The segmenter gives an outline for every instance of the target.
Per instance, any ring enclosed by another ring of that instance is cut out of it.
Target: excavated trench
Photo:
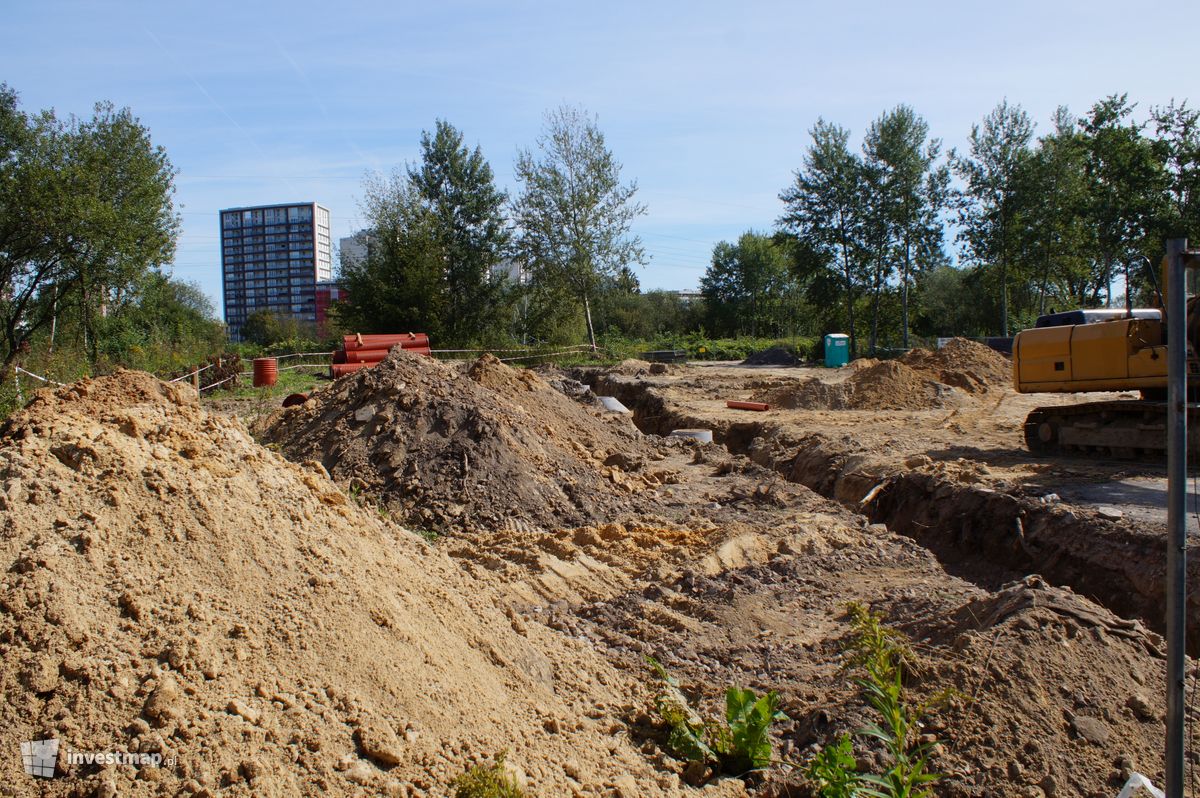
[[[820,433],[805,433],[769,421],[732,419],[717,423],[672,406],[652,383],[594,370],[582,370],[574,375],[600,395],[613,395],[633,411],[635,424],[645,433],[666,435],[675,428],[710,427],[715,441],[798,483],[920,543],[935,555],[948,571],[992,591],[1015,579],[1036,574],[1054,585],[1066,586],[1126,619],[1135,619],[1161,634],[1165,615],[1165,542],[1161,531],[1125,520],[1110,521],[1087,509],[1042,502],[908,468],[900,463],[882,463],[869,452],[855,450],[852,439],[835,440]],[[1189,557],[1188,649],[1194,657],[1200,653],[1200,557]]]

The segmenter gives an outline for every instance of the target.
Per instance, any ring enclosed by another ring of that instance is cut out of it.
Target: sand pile
[[[818,378],[810,378],[795,384],[759,392],[753,396],[753,400],[767,402],[774,406],[789,409],[861,410],[915,410],[939,408],[957,401],[951,388],[898,361],[883,361],[864,369],[857,370],[843,381],[829,384]]]
[[[925,373],[939,382],[965,390],[971,393],[981,393],[993,388],[1010,385],[1012,381],[1012,365],[1005,356],[982,344],[964,338],[953,338],[938,350],[914,349],[902,356],[899,361],[919,372]]]
[[[1137,622],[1125,620],[1069,590],[1053,587],[1035,575],[953,609],[940,608],[907,628],[922,645],[922,653],[937,653],[921,680],[931,692],[951,686],[960,696],[944,712],[943,735],[952,739],[947,763],[938,762],[940,770],[959,773],[939,794],[954,795],[1113,795],[1136,769],[1162,785],[1161,746],[1164,712],[1161,684],[1165,643]]]
[[[795,384],[758,392],[752,398],[786,409],[871,410],[925,410],[961,405],[967,397],[962,394],[978,394],[1007,385],[1011,380],[1011,366],[1004,356],[985,346],[965,339],[955,338],[937,351],[914,349],[897,360],[883,361],[864,359],[852,361],[850,376],[840,382],[826,382],[818,378],[810,378]]]
[[[610,372],[624,375],[637,376],[649,373],[652,364],[648,361],[634,358],[628,358],[605,370]]]
[[[637,488],[604,463],[611,458],[640,459],[641,435],[627,418],[588,408],[560,393],[531,371],[512,369],[488,354],[466,369],[398,351],[378,366],[343,378],[299,407],[282,411],[271,423],[264,436],[292,461],[319,460],[339,482],[360,485],[380,504],[411,525],[443,531],[504,528],[517,521],[545,528],[573,527],[598,522],[620,521],[638,507]]]
[[[619,704],[647,698],[581,644],[501,610],[495,593],[410,533],[349,502],[317,464],[294,465],[254,443],[240,423],[205,414],[190,391],[139,373],[122,372],[40,395],[0,430],[0,687],[3,691],[0,781],[15,796],[118,795],[446,795],[448,782],[472,762],[508,750],[508,761],[524,770],[533,795],[599,794],[616,784],[637,784],[638,795],[671,793],[675,782],[652,769],[630,743],[611,731]],[[18,743],[48,738],[61,740],[59,779],[37,780],[21,771]],[[67,764],[66,751],[161,754],[162,766]]]

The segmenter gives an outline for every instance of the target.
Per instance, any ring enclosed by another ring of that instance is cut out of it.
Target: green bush
[[[524,794],[517,782],[504,767],[505,755],[500,753],[492,765],[477,765],[455,779],[453,783],[455,798],[523,798]]]
[[[266,345],[262,347],[260,357],[273,357],[287,354],[300,353],[314,353],[331,352],[336,348],[341,346],[340,341],[335,344],[329,340],[324,341],[308,338],[288,338]]]
[[[821,798],[854,798],[858,793],[860,778],[856,771],[856,763],[853,753],[853,744],[849,734],[842,734],[834,744],[828,745],[816,754],[805,769],[805,776],[811,783],[817,796]]]
[[[684,346],[692,359],[727,361],[732,360],[740,361],[752,354],[774,347],[784,347],[803,360],[811,359],[816,348],[817,340],[809,337],[781,338],[757,338],[747,337],[710,339],[701,332],[690,334],[684,338]]]

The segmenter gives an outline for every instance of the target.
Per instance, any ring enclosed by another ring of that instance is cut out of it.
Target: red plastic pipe
[[[766,411],[770,409],[770,404],[759,402],[745,401],[727,400],[726,404],[728,408],[756,411]]]
[[[371,366],[376,364],[370,363],[345,363],[341,364],[334,364],[330,366],[331,376],[335,379],[358,370],[362,368]]]
[[[344,347],[347,351],[362,349],[389,349],[394,346],[401,345],[404,349],[429,346],[428,334],[422,333],[405,333],[403,334],[359,334],[347,335],[343,337]]]
[[[374,363],[379,362],[385,359],[389,351],[388,349],[358,349],[346,351],[345,356],[346,363]]]

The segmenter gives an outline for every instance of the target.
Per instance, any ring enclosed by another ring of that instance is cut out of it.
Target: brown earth
[[[1070,395],[1019,396],[1010,388],[1007,359],[954,342],[964,355],[961,360],[914,352],[900,362],[921,364],[924,373],[955,381],[962,401],[950,408],[932,403],[909,410],[774,409],[766,413],[745,413],[726,409],[724,400],[761,397],[763,391],[796,392],[813,379],[829,390],[879,365],[845,369],[747,369],[725,364],[693,367],[687,375],[637,378],[578,370],[574,375],[632,408],[639,427],[650,433],[681,427],[708,427],[731,452],[739,453],[917,542],[950,573],[993,596],[1005,594],[1006,584],[1044,574],[1046,579],[1029,584],[1060,590],[1087,613],[1071,610],[1080,626],[1067,639],[1094,637],[1104,643],[1133,623],[1162,630],[1164,553],[1161,525],[1120,509],[1068,505],[1051,490],[1077,482],[1091,485],[1158,474],[1161,466],[1089,459],[1037,459],[1023,449],[1021,426],[1027,412],[1038,405],[1081,401]],[[1122,664],[1111,668],[1094,652],[1066,653],[1049,641],[1011,641],[1008,631],[998,636],[1008,653],[990,652],[971,667],[990,675],[977,680],[996,695],[994,706],[975,738],[961,727],[966,716],[947,724],[946,733],[965,733],[978,750],[965,754],[960,777],[943,784],[937,794],[1042,794],[1041,778],[1032,778],[1024,744],[981,732],[985,726],[1009,728],[1012,736],[1031,723],[1015,706],[1056,719],[1057,732],[1041,727],[1032,749],[1062,763],[1080,755],[1076,715],[1110,724],[1132,705],[1144,716],[1133,736],[1091,744],[1092,763],[1048,780],[1046,790],[1085,795],[1116,794],[1122,772],[1134,765],[1158,780],[1161,769],[1161,713],[1152,716],[1145,707],[1162,696],[1162,641],[1140,628],[1143,641],[1117,659],[1140,663],[1131,678]],[[914,606],[875,599],[892,620],[921,640],[933,627],[914,625]],[[951,580],[912,573],[900,582],[919,596],[951,590]],[[1191,649],[1200,633],[1200,567],[1189,567]],[[933,659],[955,659],[959,651],[934,634]],[[1088,674],[1096,672],[1107,697],[1098,700]],[[934,666],[957,686],[964,680],[943,666]],[[931,618],[955,612],[953,604],[943,604]],[[854,592],[835,577],[835,595]],[[1096,726],[1083,719],[1082,726],[1091,734]]]
[[[641,794],[675,794],[677,780],[654,768],[627,739],[612,732],[605,707],[649,700],[642,686],[579,642],[505,612],[494,591],[409,532],[348,500],[317,463],[292,464],[254,442],[239,423],[205,414],[189,389],[127,372],[44,393],[4,425],[0,451],[4,529],[0,549],[0,677],[3,762],[0,792],[7,795],[440,795],[467,766],[505,752],[540,794],[600,793],[632,780]],[[23,774],[16,753],[20,741],[53,737],[71,750],[159,752],[172,764],[161,767],[62,765],[59,779],[41,782]]]
[[[1012,368],[1007,358],[986,346],[966,339],[953,338],[937,350],[914,349],[899,358],[900,362],[919,372],[930,374],[941,383],[957,387],[972,393],[982,393],[992,389],[1012,384]]]
[[[465,368],[398,350],[376,368],[366,369],[313,394],[304,405],[281,411],[268,425],[263,438],[291,459],[321,461],[337,481],[362,487],[406,524],[441,532],[498,529],[517,522],[548,528],[621,520],[646,507],[638,501],[640,490],[668,475],[649,473],[628,482],[617,473],[621,453],[641,448],[642,435],[624,415],[605,413],[572,400],[528,370],[514,370],[488,355]],[[617,455],[607,468],[603,462]]]
[[[758,392],[752,396],[753,400],[788,409],[863,410],[895,410],[940,408],[960,402],[955,389],[937,381],[898,361],[883,361],[864,369],[858,369],[841,382],[826,382],[818,378],[811,378],[794,386],[783,386]]]

